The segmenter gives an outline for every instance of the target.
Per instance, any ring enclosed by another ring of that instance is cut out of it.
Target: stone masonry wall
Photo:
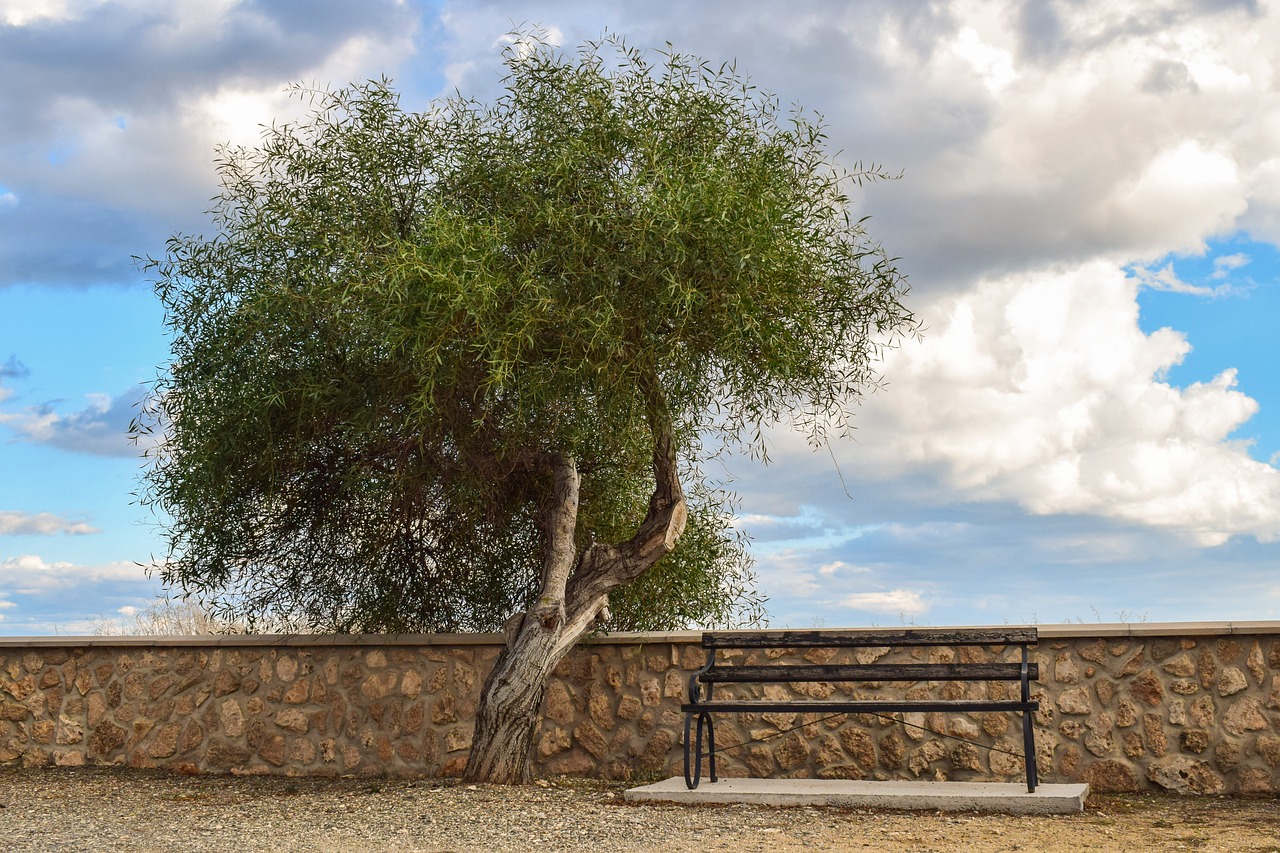
[[[51,766],[118,764],[200,773],[423,776],[456,776],[465,763],[479,691],[501,641],[495,636],[364,637],[38,638],[0,639],[0,765]],[[1097,791],[1165,789],[1186,793],[1280,793],[1280,623],[1206,625],[1041,627],[1036,738],[1043,782],[1087,780]],[[695,633],[607,637],[581,646],[555,671],[534,742],[535,773],[637,779],[681,773],[683,720],[679,710],[689,674],[704,662]],[[845,715],[825,720],[818,714],[721,715],[716,730],[724,775],[889,779],[1019,780],[1022,776],[1020,724],[1013,713]],[[771,696],[928,696],[944,698],[1011,695],[1016,684],[955,683],[864,685],[822,684],[731,688]],[[1017,650],[936,648],[743,653],[737,655],[815,661],[1012,660]]]

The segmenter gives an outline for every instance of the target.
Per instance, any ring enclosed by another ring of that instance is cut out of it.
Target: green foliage
[[[874,379],[876,350],[911,325],[894,265],[849,215],[845,187],[877,172],[842,173],[826,158],[822,127],[780,110],[728,68],[715,69],[673,53],[657,67],[616,41],[587,45],[574,57],[527,38],[507,51],[506,94],[489,107],[458,97],[406,112],[385,80],[310,96],[315,110],[307,122],[269,127],[259,148],[224,151],[217,165],[223,188],[212,212],[216,237],[176,235],[152,267],[172,335],[174,359],[134,431],[165,431],[147,472],[140,500],[170,519],[166,582],[218,602],[232,616],[283,615],[340,631],[493,629],[535,595],[541,563],[540,509],[550,493],[549,455],[573,456],[582,475],[579,543],[625,539],[644,515],[652,483],[653,425],[669,418],[689,477],[691,524],[678,550],[615,601],[615,627],[671,627],[726,620],[755,607],[743,546],[727,524],[731,505],[697,476],[700,439],[716,435],[763,452],[760,426],[789,417],[820,442]]]

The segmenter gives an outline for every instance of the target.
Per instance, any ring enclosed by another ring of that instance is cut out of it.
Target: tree
[[[466,778],[498,782],[524,781],[536,717],[553,667],[583,635],[609,619],[611,598],[629,600],[632,614],[693,595],[685,620],[724,619],[724,590],[742,584],[742,553],[728,529],[725,498],[699,476],[703,443],[741,442],[763,454],[762,426],[788,418],[820,443],[832,428],[843,430],[858,395],[874,382],[877,350],[912,325],[895,266],[850,213],[846,187],[878,172],[841,172],[827,156],[821,125],[781,110],[736,73],[669,52],[657,66],[617,40],[586,44],[574,55],[525,36],[505,52],[505,93],[488,106],[457,96],[407,113],[385,80],[313,95],[316,107],[308,121],[266,129],[260,148],[224,152],[213,239],[176,235],[153,267],[175,354],[135,432],[165,431],[146,474],[142,500],[169,517],[166,580],[190,593],[213,594],[242,615],[274,610],[339,629],[471,629],[503,624],[508,640],[483,689]]]

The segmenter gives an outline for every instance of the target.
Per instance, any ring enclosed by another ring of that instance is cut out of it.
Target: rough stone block
[[[576,708],[568,686],[561,680],[553,680],[549,686],[544,700],[543,715],[563,725],[570,725],[576,716]]]
[[[1273,768],[1280,767],[1280,736],[1268,734],[1258,735],[1256,743],[1256,753],[1261,756],[1268,766]]]
[[[123,747],[128,737],[128,731],[108,721],[105,721],[95,729],[90,737],[88,745],[90,752],[98,756],[107,757],[113,752]]]
[[[178,746],[181,729],[181,723],[173,722],[160,727],[147,750],[148,755],[154,758],[167,758],[174,755],[178,750]]]
[[[0,720],[21,721],[28,719],[31,715],[31,710],[25,705],[20,702],[15,702],[7,700],[0,700]]]
[[[285,737],[279,733],[267,736],[258,751],[259,756],[264,760],[275,766],[282,766],[285,761]]]
[[[1270,772],[1262,768],[1247,768],[1240,771],[1239,782],[1239,793],[1247,795],[1265,795],[1277,793],[1277,789],[1273,776]]]
[[[645,676],[640,681],[640,697],[643,704],[650,707],[660,704],[662,700],[662,688],[658,679],[653,676]]]
[[[959,770],[981,771],[980,753],[977,747],[971,743],[961,743],[952,748],[949,755],[953,768]]]
[[[1193,702],[1190,708],[1190,716],[1193,722],[1200,728],[1209,729],[1213,728],[1216,715],[1216,707],[1214,699],[1207,695],[1202,695]]]
[[[1248,697],[1239,700],[1230,705],[1222,719],[1222,726],[1228,732],[1234,735],[1239,735],[1247,731],[1260,731],[1270,727],[1258,698]]]
[[[1231,696],[1248,688],[1248,682],[1243,672],[1235,667],[1225,667],[1222,672],[1217,683],[1217,692],[1220,697]]]
[[[1144,646],[1139,646],[1127,660],[1123,664],[1117,674],[1119,677],[1123,677],[1135,674],[1140,670],[1145,662],[1144,650]]]
[[[274,719],[275,724],[280,728],[299,733],[306,733],[310,728],[310,722],[307,714],[298,708],[288,708],[277,713]]]
[[[1202,730],[1186,730],[1181,733],[1179,738],[1181,750],[1188,753],[1199,754],[1203,753],[1207,748],[1210,742],[1210,737],[1209,733]]]
[[[302,704],[308,701],[310,690],[310,682],[308,678],[304,677],[294,682],[284,693],[282,698],[285,703],[292,704]]]
[[[361,695],[366,699],[371,701],[385,698],[391,694],[396,687],[399,679],[396,671],[381,671],[369,675],[361,682],[360,689]]]
[[[1063,691],[1058,697],[1056,704],[1058,709],[1061,713],[1075,715],[1088,715],[1092,710],[1088,687],[1079,687]]]
[[[1267,667],[1265,661],[1259,642],[1255,640],[1252,645],[1246,660],[1246,666],[1253,678],[1256,684],[1260,685],[1264,684],[1267,671]]]
[[[238,701],[233,698],[226,698],[219,704],[219,720],[223,733],[230,737],[239,737],[244,731],[244,713]]]
[[[1054,667],[1054,680],[1059,683],[1074,684],[1078,683],[1080,679],[1080,667],[1068,652],[1061,652],[1056,657]]]
[[[86,758],[84,752],[79,750],[57,750],[53,753],[54,765],[61,766],[77,767],[86,765]]]
[[[1197,672],[1201,685],[1202,689],[1211,689],[1216,681],[1217,663],[1212,653],[1208,648],[1204,648],[1199,653],[1197,657]]]
[[[1160,715],[1152,713],[1144,715],[1142,720],[1144,740],[1148,748],[1155,757],[1163,757],[1167,752],[1168,740]]]
[[[1242,755],[1242,750],[1238,743],[1231,741],[1225,741],[1218,744],[1214,752],[1214,764],[1222,773],[1230,773],[1239,765]]]
[[[1140,787],[1137,772],[1134,766],[1126,762],[1110,759],[1090,763],[1084,770],[1084,780],[1089,784],[1091,789],[1100,793],[1125,793],[1138,791]]]
[[[222,770],[226,771],[245,766],[249,761],[250,753],[241,746],[220,740],[215,740],[209,744],[205,757],[207,765],[211,770]]]
[[[869,734],[861,729],[853,728],[843,728],[838,733],[838,737],[845,752],[856,764],[864,770],[874,767],[876,763],[875,743]]]
[[[1183,653],[1164,663],[1161,668],[1165,672],[1171,675],[1184,678],[1192,675],[1196,673],[1196,664],[1187,653]]]
[[[1115,749],[1114,734],[1108,729],[1096,731],[1091,731],[1085,736],[1083,743],[1086,749],[1095,756],[1102,757],[1112,754]]]
[[[1149,706],[1158,706],[1163,701],[1164,695],[1163,685],[1158,676],[1152,670],[1147,669],[1136,675],[1129,684],[1130,694],[1138,701]]]
[[[588,752],[598,760],[603,760],[608,752],[608,742],[600,731],[590,721],[584,721],[577,726],[573,732],[574,739]]]
[[[1150,781],[1163,789],[1182,794],[1216,794],[1225,791],[1225,783],[1207,763],[1178,755],[1169,757],[1153,763],[1149,766],[1147,774]]]

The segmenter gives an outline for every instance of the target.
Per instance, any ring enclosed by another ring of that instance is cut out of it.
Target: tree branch
[[[674,429],[669,408],[654,376],[647,376],[640,384],[648,405],[647,417],[654,440],[652,461],[655,484],[645,519],[631,538],[619,544],[593,544],[583,553],[568,586],[566,599],[568,618],[576,622],[585,617],[592,619],[607,603],[607,595],[618,587],[636,578],[673,550],[686,525],[687,507],[679,476]]]

